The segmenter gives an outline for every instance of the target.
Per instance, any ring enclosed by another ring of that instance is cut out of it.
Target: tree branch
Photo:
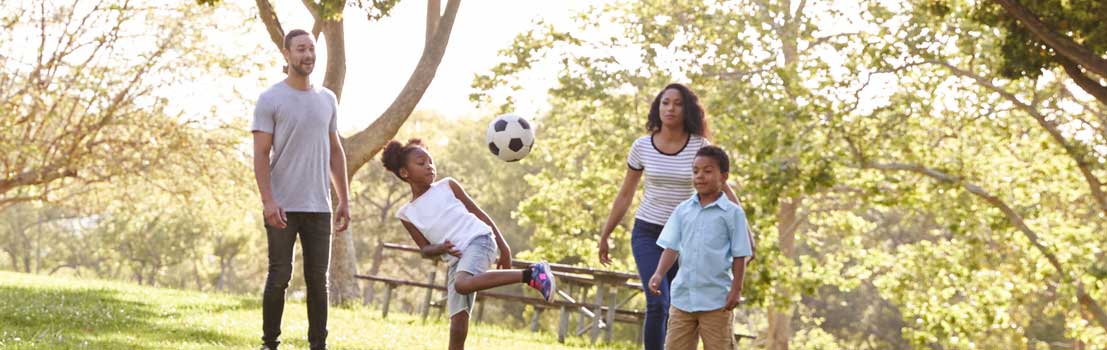
[[[438,26],[441,15],[440,0],[428,0],[428,6],[426,16],[425,44],[425,48],[431,46]]]
[[[271,40],[280,52],[283,52],[284,47],[283,40],[285,33],[281,25],[278,17],[272,5],[269,0],[256,0],[259,12],[259,16],[266,28]]]
[[[1047,45],[1060,55],[1082,66],[1087,70],[1107,79],[1107,61],[1090,50],[1078,44],[1068,37],[1052,30],[1032,12],[1016,0],[993,0],[1005,9],[1008,14],[1015,18],[1037,39]]]
[[[41,200],[44,198],[41,196],[18,196],[14,197],[5,197],[7,198],[0,197],[0,211],[2,211],[8,207],[12,205],[24,202],[28,202],[37,200]]]
[[[419,62],[404,87],[388,109],[379,116],[370,126],[347,139],[342,144],[347,145],[348,177],[352,175],[369,161],[398,130],[407,119],[433,79],[445,53],[459,5],[460,0],[449,0],[444,13],[436,26],[434,38],[430,44],[425,47]]]
[[[44,168],[26,171],[13,177],[0,180],[0,194],[4,193],[18,187],[37,185],[63,178],[77,176],[77,171],[68,167],[64,164],[55,163]]]
[[[960,186],[967,191],[975,195],[1002,212],[1010,224],[1016,227],[1047,260],[1059,274],[1062,282],[1074,285],[1077,290],[1078,302],[1082,305],[1092,314],[1094,319],[1103,329],[1107,330],[1107,312],[1086,292],[1082,282],[1068,273],[1054,253],[1043,244],[1037,233],[1027,226],[1023,217],[1014,210],[1003,200],[977,185],[966,181],[962,178],[916,164],[894,163],[879,163],[867,162],[862,164],[862,168],[890,171],[905,171],[920,174],[939,181]]]
[[[302,0],[303,5],[311,14],[314,20],[312,31],[315,36],[320,30],[326,39],[327,64],[323,82],[323,86],[332,91],[336,96],[337,101],[341,101],[346,71],[346,62],[343,18],[342,17],[343,7],[335,9],[336,13],[324,15],[323,5],[318,4],[311,0]]]
[[[319,21],[321,18],[322,5],[315,3],[314,0],[302,0],[301,2],[308,11],[312,16],[315,21]]]
[[[1056,56],[1056,58],[1067,74],[1080,88],[1095,98],[1103,104],[1107,106],[1107,88],[1089,77],[1082,71],[1078,65],[1062,56]]]
[[[979,85],[999,95],[1034,118],[1041,127],[1045,129],[1056,142],[1060,144],[1065,151],[1076,163],[1080,171],[1088,184],[1091,193],[1103,213],[1107,215],[1107,194],[1103,189],[1103,183],[1092,173],[1091,164],[1084,152],[1066,138],[1058,128],[1056,124],[1048,120],[1041,112],[1022,101],[1012,93],[994,84],[988,79],[964,70],[944,61],[928,60],[927,62],[945,67],[951,71],[954,75],[972,79]]]

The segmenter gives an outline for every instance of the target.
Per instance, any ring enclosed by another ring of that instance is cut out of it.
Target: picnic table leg
[[[423,303],[422,316],[422,320],[425,321],[429,314],[431,306],[431,300],[433,295],[434,289],[427,288],[425,294]],[[432,269],[428,274],[428,284],[434,284],[436,279],[436,273],[437,269]]]
[[[369,280],[365,280],[365,285],[362,290],[363,294],[362,296],[363,300],[363,305],[368,307],[371,303],[372,299],[372,294],[371,290],[373,285],[373,281]]]
[[[607,285],[604,283],[597,283],[597,290],[595,296],[595,309],[593,313],[594,316],[593,325],[591,332],[591,340],[593,344],[598,340],[600,328],[600,324],[603,318],[602,307],[604,304],[605,297],[607,293]]]
[[[610,306],[607,313],[606,320],[606,326],[607,326],[605,330],[604,341],[611,344],[612,339],[615,320],[615,314],[618,307],[618,291],[616,288],[612,288],[611,293],[611,297]]]
[[[585,308],[578,308],[579,312],[577,314],[577,318],[576,327],[579,329],[584,329],[586,323],[591,323],[591,319],[586,320]],[[587,286],[580,286],[580,294],[578,298],[578,302],[582,303],[586,302],[590,288]],[[579,336],[579,330],[578,333]]]
[[[386,284],[385,296],[383,301],[382,312],[382,318],[386,318],[389,312],[389,308],[393,290],[395,285],[390,283]]]
[[[566,334],[568,328],[569,320],[569,312],[566,306],[562,305],[560,309],[560,317],[558,329],[558,343],[564,343]]]
[[[543,310],[542,308],[535,307],[535,311],[531,321],[531,327],[530,327],[532,332],[536,332],[538,331],[539,321],[541,314]]]

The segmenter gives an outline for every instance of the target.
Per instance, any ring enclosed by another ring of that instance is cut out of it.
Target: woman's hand
[[[606,266],[610,265],[611,261],[609,254],[609,247],[608,238],[604,237],[600,239],[598,247],[599,251],[599,260],[602,265]]]

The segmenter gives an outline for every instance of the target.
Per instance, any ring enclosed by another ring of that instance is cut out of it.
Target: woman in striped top
[[[645,177],[644,196],[635,215],[631,241],[633,255],[645,291],[647,282],[656,269],[663,249],[656,245],[656,241],[674,208],[694,193],[692,182],[692,165],[696,152],[704,146],[710,144],[707,139],[709,133],[705,113],[696,96],[689,88],[681,84],[673,83],[665,87],[657,96],[651,106],[646,127],[648,134],[637,139],[632,145],[628,155],[628,166],[622,186],[613,203],[611,212],[603,230],[599,245],[599,261],[605,265],[610,263],[608,240],[616,225],[621,221],[632,201],[639,182]],[[644,333],[644,342],[646,350],[663,349],[669,308],[669,286],[678,269],[675,265],[663,280],[660,287],[661,294],[646,293],[647,305]],[[739,203],[729,186],[724,186],[724,192],[731,201]]]

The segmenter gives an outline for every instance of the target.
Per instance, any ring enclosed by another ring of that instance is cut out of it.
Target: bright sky
[[[416,110],[436,110],[448,117],[482,115],[467,98],[472,91],[470,86],[475,74],[487,72],[499,60],[497,51],[508,47],[516,35],[533,27],[533,21],[540,19],[559,25],[569,23],[572,15],[598,2],[579,0],[540,1],[471,0],[461,2],[446,53],[434,80],[418,105]],[[347,72],[340,109],[339,128],[345,133],[366,127],[387,108],[406,82],[422,53],[425,31],[426,1],[402,0],[386,19],[370,23],[360,10],[347,9],[345,21]],[[274,1],[285,31],[295,28],[310,29],[312,21],[298,0]],[[321,53],[311,80],[321,85],[325,69],[325,46],[321,42],[316,48]],[[256,33],[258,40],[269,40],[260,20]],[[284,78],[278,66],[273,68],[272,83]],[[535,109],[534,105],[519,108]],[[443,9],[447,1],[442,0]]]

